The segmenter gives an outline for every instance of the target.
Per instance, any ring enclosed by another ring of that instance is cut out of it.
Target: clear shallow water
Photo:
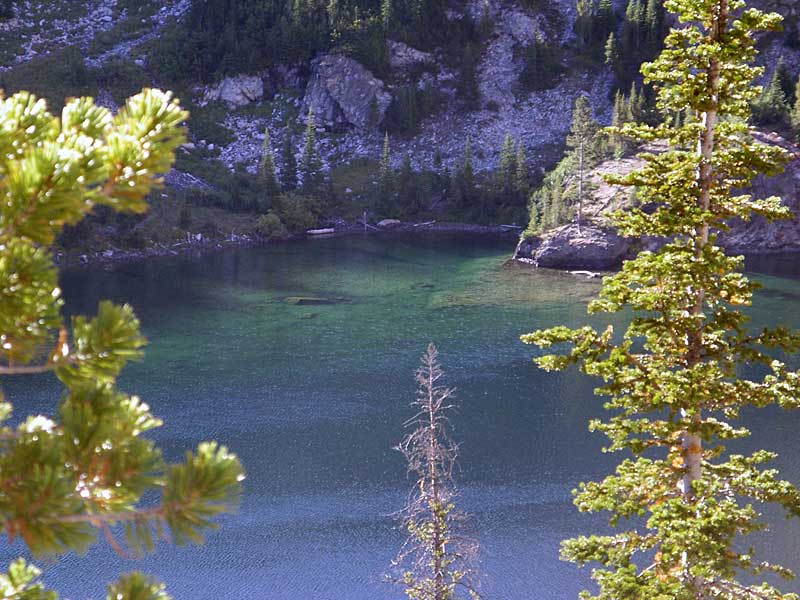
[[[376,600],[403,596],[378,581],[402,540],[388,515],[402,507],[408,487],[402,458],[390,449],[400,438],[414,388],[412,373],[428,341],[437,343],[449,383],[457,388],[462,408],[454,423],[461,444],[461,504],[475,515],[475,529],[483,544],[484,596],[512,600],[575,598],[588,581],[588,571],[557,560],[560,539],[603,526],[601,519],[576,513],[569,492],[578,482],[607,474],[620,457],[599,454],[604,438],[586,432],[587,420],[603,413],[590,381],[574,373],[545,374],[529,362],[536,351],[519,343],[519,334],[560,323],[586,323],[585,305],[600,283],[565,274],[505,265],[509,244],[440,236],[435,238],[339,238],[116,266],[107,271],[83,269],[66,273],[62,281],[69,312],[93,313],[101,297],[133,304],[150,341],[144,362],[128,366],[120,382],[122,389],[142,396],[167,423],[155,435],[170,457],[204,439],[218,439],[240,454],[248,473],[242,508],[200,547],[176,548],[163,544],[142,560],[120,559],[102,542],[83,559],[69,556],[44,564],[46,581],[74,600],[103,597],[104,585],[122,571],[140,569],[164,579],[177,600],[263,599]],[[800,280],[793,261],[770,260],[755,265],[765,286],[752,313],[757,326],[779,321],[800,328]],[[758,441],[782,454],[778,464],[786,478],[800,482],[800,415],[764,411],[747,417]],[[48,377],[4,382],[19,415],[54,410],[57,389]],[[765,545],[766,555],[800,571],[800,526],[780,520]],[[339,298],[337,305],[297,306],[284,301],[293,295]],[[23,551],[17,546],[2,549],[3,560]],[[786,591],[800,591],[798,583],[789,583]],[[602,327],[606,317],[592,317]]]

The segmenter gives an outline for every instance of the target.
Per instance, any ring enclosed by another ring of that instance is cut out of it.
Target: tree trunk
[[[579,232],[582,224],[583,210],[583,188],[584,166],[584,143],[581,139],[579,154],[579,171],[578,194],[578,214],[577,223]]]
[[[429,382],[428,412],[430,432],[428,464],[431,494],[429,505],[433,527],[433,552],[434,600],[445,600],[445,591],[442,559],[444,552],[444,543],[440,517],[441,502],[439,484],[439,476],[437,462],[440,453],[438,447],[433,393],[434,383],[432,377]]]
[[[718,92],[720,81],[720,63],[716,57],[712,57],[709,62],[707,73],[707,91],[711,98],[710,107],[701,115],[703,128],[698,141],[697,152],[699,159],[697,178],[699,193],[698,202],[703,211],[710,208],[714,176],[712,160],[715,149],[715,129],[717,124]],[[682,447],[684,474],[679,484],[679,488],[685,501],[690,502],[694,501],[693,483],[702,477],[703,469],[703,451],[701,438],[687,430],[683,433]],[[709,37],[716,42],[720,42],[727,27],[729,11],[729,0],[718,0],[717,12],[710,26]],[[701,323],[689,337],[687,351],[687,366],[691,368],[700,362],[705,325]],[[695,256],[699,258],[709,242],[709,223],[705,222],[695,236]],[[694,315],[702,314],[705,302],[705,290],[699,287],[695,294],[696,298],[692,311]],[[697,407],[691,415],[692,425],[698,425],[702,420],[701,407]],[[684,568],[688,571],[690,565],[687,557],[684,553]],[[700,582],[698,578],[690,578],[696,589]],[[686,410],[681,410],[684,417],[690,416]]]

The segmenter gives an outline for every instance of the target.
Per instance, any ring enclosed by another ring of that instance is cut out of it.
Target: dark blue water
[[[599,454],[604,438],[587,432],[587,420],[603,413],[590,381],[575,373],[545,374],[530,363],[536,351],[519,343],[519,334],[560,323],[606,325],[606,316],[585,317],[585,306],[600,284],[569,275],[506,265],[509,245],[456,238],[382,239],[349,237],[115,266],[108,270],[89,268],[66,272],[62,282],[69,312],[93,313],[101,297],[132,303],[150,340],[144,362],[127,367],[119,385],[126,391],[140,395],[166,423],[155,436],[172,458],[205,439],[218,439],[240,454],[248,473],[243,504],[202,547],[175,548],[165,544],[141,560],[119,558],[101,541],[84,557],[66,556],[43,564],[46,582],[71,599],[102,598],[105,584],[123,571],[143,570],[164,580],[178,600],[262,599],[377,600],[404,596],[379,580],[402,541],[390,514],[402,507],[409,485],[401,457],[390,449],[400,440],[414,390],[413,371],[429,340],[437,343],[449,383],[457,388],[462,407],[455,419],[455,436],[461,443],[460,504],[475,515],[474,529],[481,542],[485,597],[515,600],[574,598],[588,583],[588,571],[557,560],[560,539],[602,527],[602,519],[579,514],[570,502],[570,491],[579,481],[603,477],[621,457]],[[800,328],[800,281],[793,264],[773,260],[756,265],[765,287],[753,312],[756,325],[779,322]],[[768,410],[747,417],[758,442],[781,453],[779,466],[787,478],[800,482],[798,415]],[[19,414],[54,411],[59,391],[50,378],[3,382]],[[800,569],[800,527],[780,521],[764,546],[767,556]],[[296,295],[338,299],[338,304],[299,307],[285,300]],[[9,559],[25,550],[17,544],[2,556]],[[800,591],[795,582],[786,591]]]

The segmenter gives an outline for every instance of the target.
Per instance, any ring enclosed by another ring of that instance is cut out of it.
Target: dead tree
[[[477,541],[463,534],[467,516],[455,507],[456,492],[453,480],[453,470],[458,453],[458,446],[450,436],[450,422],[447,415],[453,410],[454,390],[440,385],[443,373],[437,359],[438,353],[434,345],[430,343],[416,372],[418,387],[416,399],[410,404],[416,412],[405,424],[409,432],[397,447],[407,460],[408,472],[416,478],[406,507],[397,515],[408,535],[393,565],[393,572],[389,579],[403,586],[406,595],[412,600],[453,600],[466,597],[475,598],[477,581],[474,567],[478,548]]]

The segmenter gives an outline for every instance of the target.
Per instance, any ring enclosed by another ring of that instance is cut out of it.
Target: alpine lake
[[[404,537],[392,515],[403,507],[412,484],[401,455],[392,449],[401,439],[415,393],[414,370],[429,341],[437,344],[447,384],[456,388],[460,409],[452,417],[454,438],[461,444],[457,479],[460,507],[472,514],[471,531],[481,541],[482,596],[502,600],[567,600],[590,584],[590,569],[559,561],[559,541],[576,534],[606,531],[605,515],[581,515],[571,503],[571,491],[580,482],[604,477],[624,455],[601,453],[605,438],[587,431],[588,420],[605,414],[592,380],[574,371],[549,375],[531,363],[540,350],[521,344],[519,335],[556,324],[624,327],[625,315],[586,315],[586,304],[599,290],[600,280],[508,263],[514,242],[441,234],[381,237],[356,235],[65,270],[61,283],[69,314],[94,314],[100,298],[133,305],[149,340],[144,360],[127,366],[120,380],[120,389],[140,396],[166,424],[153,434],[168,458],[176,460],[202,440],[216,439],[240,455],[248,475],[239,512],[223,518],[201,547],[157,543],[155,552],[140,558],[118,556],[101,537],[87,555],[37,559],[46,583],[73,600],[105,597],[105,585],[122,572],[141,570],[164,581],[175,600],[380,600],[405,596],[381,580]],[[800,259],[775,257],[748,262],[749,273],[763,284],[749,313],[754,327],[780,323],[800,329]],[[800,415],[771,408],[742,415],[754,437],[736,445],[737,452],[763,447],[780,453],[775,463],[784,478],[800,483]],[[55,413],[61,391],[52,375],[8,379],[2,385],[18,416]],[[800,524],[766,508],[772,530],[752,538],[762,557],[800,571]],[[26,552],[20,542],[2,548],[4,562]],[[800,583],[790,580],[782,589],[799,592]]]

